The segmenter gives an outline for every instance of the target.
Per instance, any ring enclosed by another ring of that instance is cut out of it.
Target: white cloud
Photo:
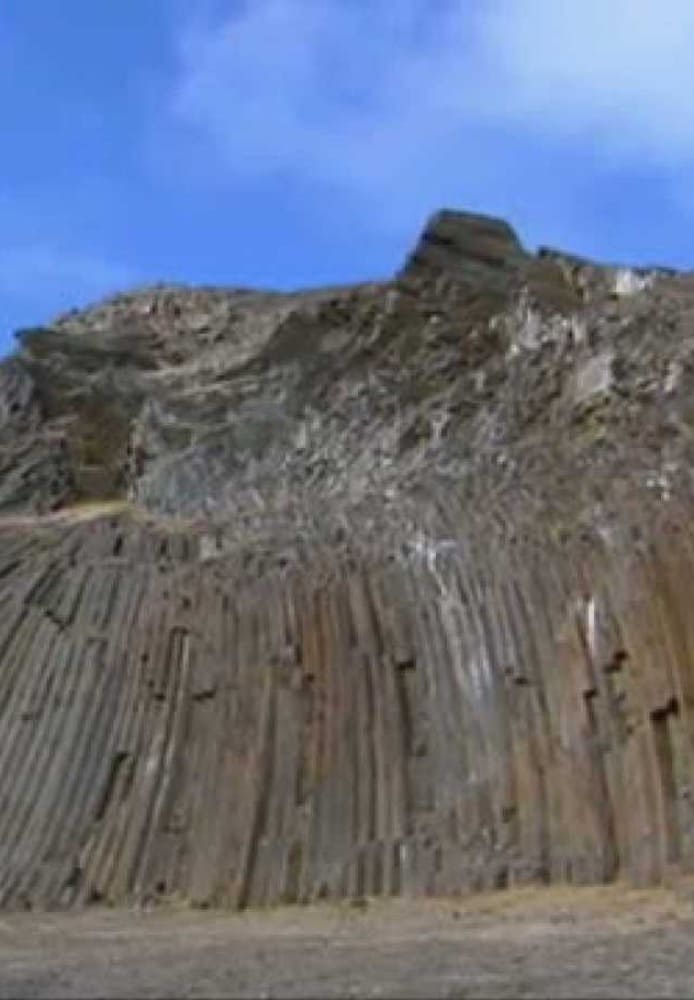
[[[202,156],[213,150],[231,173],[290,175],[339,185],[343,190],[371,197],[384,209],[392,201],[426,190],[434,193],[464,174],[468,188],[512,186],[517,168],[504,145],[508,130],[529,143],[580,143],[582,151],[614,167],[646,161],[666,172],[680,170],[694,158],[694,119],[689,106],[694,86],[694,62],[688,52],[694,32],[693,0],[420,0],[252,0],[221,17],[188,27],[180,39],[179,72],[170,108],[174,119],[210,146],[199,148]]]
[[[408,172],[427,159],[422,143],[448,131],[448,77],[453,67],[443,66],[442,60],[459,55],[465,40],[461,37],[462,9],[456,4],[439,4],[440,17],[428,17],[432,0],[374,0],[360,5],[331,0],[253,0],[242,12],[213,27],[200,25],[185,32],[181,46],[181,71],[173,102],[174,115],[212,140],[233,170],[244,172],[296,170],[319,179],[336,180],[353,187],[381,188],[392,183],[394,169]]]
[[[689,0],[584,0],[562,3],[551,0],[497,0],[488,10],[483,22],[479,61],[489,90],[481,108],[486,116],[515,121],[556,136],[591,135],[602,142],[611,155],[647,154],[654,161],[667,164],[694,157],[694,117],[691,110],[691,94],[694,87],[694,62],[691,57],[691,40],[694,35],[694,4]]]

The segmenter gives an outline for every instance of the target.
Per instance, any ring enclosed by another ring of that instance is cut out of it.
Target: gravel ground
[[[11,914],[0,917],[0,998],[157,997],[389,997],[475,998],[480,997],[694,997],[694,906],[683,892],[658,891],[638,892],[612,887],[601,889],[520,890],[466,900],[371,902],[229,914],[175,909],[133,912],[94,910],[73,914]]]

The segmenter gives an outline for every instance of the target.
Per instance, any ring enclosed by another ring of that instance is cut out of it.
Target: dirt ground
[[[641,892],[613,887],[597,889],[519,890],[465,900],[379,901],[229,914],[176,909],[131,912],[94,910],[73,914],[6,914],[0,917],[0,998],[157,997],[398,997],[467,998],[490,997],[694,997],[694,894],[664,890]]]

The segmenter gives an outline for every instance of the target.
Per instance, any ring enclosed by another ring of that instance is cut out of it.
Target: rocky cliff
[[[694,867],[694,617],[691,613],[694,536],[689,520],[694,498],[694,276],[674,272],[601,266],[548,249],[527,253],[508,224],[462,213],[442,212],[432,219],[400,273],[390,282],[291,294],[165,286],[136,291],[18,334],[18,351],[0,364],[0,906],[31,907],[180,898],[201,906],[240,906],[372,894],[446,893],[540,881],[662,881]]]

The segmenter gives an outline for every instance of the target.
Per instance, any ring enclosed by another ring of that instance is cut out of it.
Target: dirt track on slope
[[[183,910],[132,913],[96,910],[74,914],[19,914],[0,917],[0,997],[399,997],[471,998],[476,997],[694,997],[694,906],[681,894],[610,889],[517,891],[465,901],[379,902],[362,905],[329,905],[233,915]]]

